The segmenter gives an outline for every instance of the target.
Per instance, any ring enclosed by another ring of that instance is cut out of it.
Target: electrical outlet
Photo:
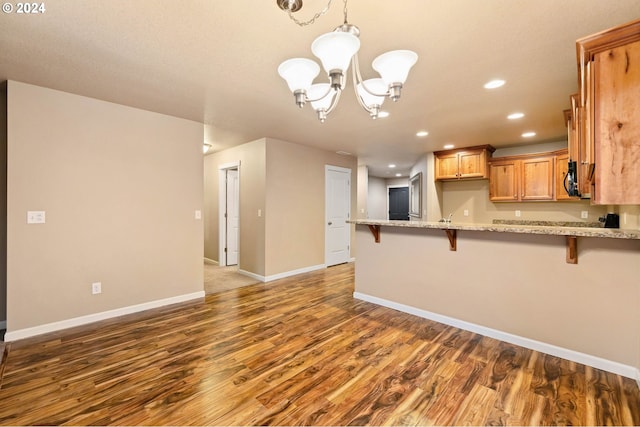
[[[46,215],[45,211],[27,211],[27,223],[30,224],[44,224],[46,221]]]
[[[195,210],[195,219],[198,220],[202,218],[202,215],[201,210]]]
[[[101,282],[96,282],[92,283],[92,294],[100,294],[101,292]]]
[[[588,211],[581,211],[581,218],[583,219],[587,219],[588,217]]]
[[[515,216],[517,217],[521,217],[521,211],[519,210],[515,210]]]
[[[469,210],[465,209],[463,212],[463,216],[468,217],[469,215]]]
[[[262,215],[262,210],[260,209],[258,209],[257,214],[258,217],[261,217]]]

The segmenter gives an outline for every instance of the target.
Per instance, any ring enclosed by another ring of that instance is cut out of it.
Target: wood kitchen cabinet
[[[566,176],[568,172],[568,162],[570,158],[569,150],[562,150],[555,153],[555,190],[556,200],[560,201],[579,200],[581,199],[579,197],[569,196],[564,186],[565,185],[564,181]]]
[[[491,201],[498,202],[545,201],[555,200],[555,155],[527,155],[525,156],[515,156],[491,159],[489,166],[489,197]]]
[[[483,145],[459,149],[434,152],[435,162],[435,181],[470,179],[484,179],[488,178],[488,172],[487,163],[495,149],[489,145]]]
[[[577,119],[582,139],[579,145],[582,151],[579,169],[580,183],[585,179],[590,185],[592,204],[640,204],[640,119],[640,19],[627,24],[580,39],[576,42],[580,91],[579,104],[583,116]],[[584,192],[587,188],[579,188]]]
[[[589,165],[593,163],[593,146],[587,143],[589,134],[587,131],[589,127],[589,123],[585,119],[584,107],[581,107],[580,94],[575,94],[570,96],[571,109],[564,112],[566,127],[567,125],[568,148],[569,159],[576,162],[576,181],[578,190],[582,198],[586,199],[591,197],[591,182],[589,174]]]

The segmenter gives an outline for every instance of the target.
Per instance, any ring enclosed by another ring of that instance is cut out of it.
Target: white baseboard
[[[209,259],[205,257],[204,259],[204,263],[206,264],[215,265],[219,265],[219,262],[215,260]]]
[[[7,323],[5,319],[4,321],[0,321],[0,330],[5,330],[7,325]]]
[[[587,354],[564,348],[486,327],[454,318],[431,312],[358,292],[353,293],[354,298],[393,309],[479,334],[513,344],[576,362],[633,379],[635,375],[640,387],[640,371],[634,367]]]
[[[267,276],[258,275],[254,273],[243,270],[239,270],[240,273],[246,275],[262,282],[269,282],[280,279],[300,274],[318,270],[326,268],[326,264],[321,264],[319,265],[311,266],[289,271]]]
[[[14,331],[7,331],[5,335],[5,342],[14,341],[31,337],[42,334],[87,324],[120,316],[134,313],[200,298],[204,298],[206,292],[201,291],[144,303],[78,317]]]

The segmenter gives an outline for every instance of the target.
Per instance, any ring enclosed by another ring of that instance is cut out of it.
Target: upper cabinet
[[[568,134],[568,159],[576,162],[576,180],[577,188],[581,198],[587,199],[591,197],[591,178],[589,174],[589,169],[594,157],[593,150],[593,145],[588,143],[588,131],[589,126],[585,118],[585,108],[581,105],[580,94],[575,94],[570,96],[571,109],[564,112],[565,122]]]
[[[545,201],[551,201],[555,199],[555,193],[556,183],[555,172],[556,156],[552,153],[542,154],[504,157],[491,159],[489,166],[490,171],[489,184],[489,197],[491,201],[498,202]]]
[[[435,162],[435,180],[485,179],[488,178],[488,160],[496,149],[489,145],[469,147],[467,148],[434,152]]]
[[[572,143],[570,134],[570,150],[572,157],[576,144],[579,152],[578,179],[581,193],[590,194],[593,204],[640,204],[640,118],[640,19],[627,24],[580,39],[576,43],[580,92],[576,97],[578,117],[574,117],[579,133],[577,140]]]

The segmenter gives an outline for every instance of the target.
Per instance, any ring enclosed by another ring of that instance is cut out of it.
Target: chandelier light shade
[[[398,83],[404,84],[411,68],[417,61],[417,55],[415,52],[407,50],[395,50],[379,55],[372,63],[373,69],[377,71],[388,87]]]
[[[360,41],[356,36],[349,33],[341,32],[331,32],[322,35],[315,39],[311,46],[312,53],[321,60],[324,70],[329,74],[337,70],[343,73],[347,70],[353,56],[359,49],[360,45]]]
[[[329,78],[329,82],[313,84],[313,81],[319,73],[319,67],[312,59],[296,58],[284,61],[278,68],[278,73],[287,83],[294,95],[296,104],[301,107],[310,102],[320,121],[324,122],[328,114],[332,112],[339,100],[340,96],[346,85],[345,76],[350,64],[352,69],[354,90],[359,104],[367,111],[373,119],[377,118],[385,98],[389,97],[396,102],[400,97],[402,88],[407,79],[411,67],[417,62],[418,56],[415,52],[408,50],[396,50],[384,53],[376,58],[371,65],[381,76],[363,81],[361,74],[357,54],[360,47],[359,28],[347,22],[347,0],[344,0],[344,23],[336,28],[333,32],[323,34],[315,39],[311,46],[312,53],[321,61],[323,67]],[[324,10],[314,16],[311,21],[300,22],[291,15],[303,5],[294,1],[278,0],[278,6],[289,13],[290,18],[300,26],[309,25],[326,12],[331,4],[330,0]]]
[[[301,90],[307,91],[315,78],[320,73],[320,68],[317,63],[309,59],[301,58],[294,58],[283,62],[278,68],[278,72],[281,77],[285,79],[291,91],[294,92]]]

